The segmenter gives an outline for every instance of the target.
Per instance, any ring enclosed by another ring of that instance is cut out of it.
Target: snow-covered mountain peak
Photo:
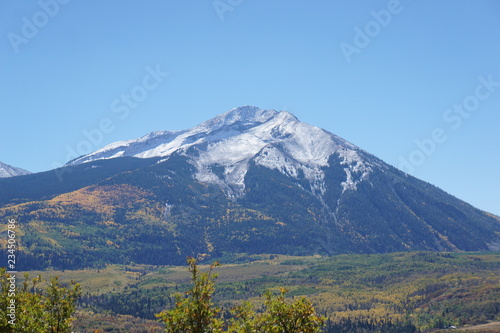
[[[265,123],[269,120],[283,114],[274,110],[263,110],[253,106],[242,106],[228,111],[198,125],[190,129],[181,131],[158,131],[152,132],[138,139],[115,142],[108,145],[90,154],[78,158],[67,163],[69,165],[75,165],[100,159],[106,159],[127,156],[143,158],[168,156],[176,151],[183,150],[191,146],[207,142],[223,140]],[[296,118],[290,115],[295,121]]]
[[[32,173],[28,171],[20,168],[14,167],[10,165],[0,162],[0,178],[5,178],[23,175],[31,174]]]
[[[356,189],[356,184],[363,180],[371,171],[370,164],[361,158],[360,149],[340,138],[318,127],[301,122],[292,114],[286,111],[264,110],[254,106],[242,106],[219,115],[190,129],[176,132],[160,131],[150,133],[138,139],[112,143],[95,152],[67,163],[73,165],[97,160],[129,156],[141,158],[160,157],[167,157],[176,152],[187,156],[196,169],[195,178],[203,182],[217,184],[223,188],[229,196],[236,197],[242,195],[245,185],[245,176],[252,163],[277,170],[291,177],[303,175],[310,181],[312,191],[321,195],[324,190],[324,168],[333,154],[337,154],[345,166],[346,180],[342,185],[344,189]],[[218,171],[222,166],[223,172],[214,172],[214,166]]]
[[[230,110],[198,125],[195,129],[208,130],[209,132],[213,132],[225,127],[237,125],[243,129],[264,123],[278,114],[278,112],[274,110],[263,110],[253,106],[242,106]]]
[[[358,148],[344,140],[320,128],[301,122],[292,114],[286,111],[277,112],[271,109],[271,116],[259,124],[255,124],[252,119],[252,127],[240,132],[236,130],[222,139],[210,142],[206,148],[199,150],[199,154],[191,160],[197,171],[195,176],[199,181],[217,184],[223,188],[229,196],[238,197],[244,193],[245,183],[245,176],[252,161],[258,165],[277,170],[291,177],[305,176],[311,183],[311,190],[319,195],[324,194],[324,167],[328,166],[329,159],[332,154],[337,153],[345,166],[346,180],[342,185],[344,190],[355,189],[357,184],[371,172],[371,167],[361,159]],[[214,172],[214,166],[223,167],[224,171],[222,175]]]
[[[280,111],[277,115],[278,118],[283,120],[284,121],[295,122],[299,121],[298,118],[291,113],[287,111]]]

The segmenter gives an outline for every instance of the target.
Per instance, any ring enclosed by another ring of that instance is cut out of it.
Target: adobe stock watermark
[[[342,41],[339,45],[343,55],[347,62],[347,63],[351,63],[353,54],[360,54],[362,50],[369,46],[372,40],[378,36],[382,31],[385,28],[391,23],[394,16],[399,14],[404,10],[399,0],[389,0],[387,4],[386,9],[382,9],[377,11],[374,10],[370,11],[370,15],[372,16],[373,20],[368,21],[363,28],[356,26],[353,28],[355,33],[352,44]]]
[[[464,120],[469,118],[480,106],[482,101],[488,100],[500,85],[500,81],[494,81],[492,73],[486,77],[482,76],[478,77],[479,84],[475,88],[473,93],[465,97],[461,103],[456,103],[451,107],[445,110],[442,116],[444,122],[448,124],[453,131],[458,130],[462,125]],[[447,141],[448,137],[446,129],[438,127],[431,131],[431,135],[422,140],[415,140],[414,142],[417,147],[406,157],[399,155],[399,169],[411,174],[426,161],[426,159],[434,153],[439,145]]]
[[[214,0],[212,3],[214,9],[218,16],[220,20],[220,21],[224,21],[226,13],[231,12],[244,1],[242,0]]]
[[[21,45],[26,44],[38,35],[39,31],[48,24],[50,20],[56,16],[60,12],[61,5],[65,5],[72,0],[41,0],[37,2],[41,10],[36,11],[30,18],[25,16],[21,18],[22,23],[20,31],[20,34],[12,32],[7,32],[7,37],[14,52],[17,54]]]
[[[131,88],[129,93],[124,93],[119,97],[113,100],[110,105],[110,109],[111,113],[115,114],[118,119],[122,121],[129,117],[132,111],[138,108],[140,104],[147,98],[150,92],[158,88],[168,75],[168,73],[161,70],[159,64],[155,68],[148,66],[145,69],[146,73],[143,78],[141,83]],[[84,129],[80,132],[85,137],[74,146],[67,145],[65,148],[66,152],[66,160],[70,161],[80,156],[89,154],[102,145],[105,135],[113,132],[116,128],[116,119],[114,120],[110,117],[103,117],[95,128],[88,129]],[[67,172],[73,172],[69,167],[63,168],[64,164],[57,161],[53,161],[52,165],[59,181],[63,182],[63,174]]]
[[[7,279],[8,282],[7,287],[7,300],[6,309],[3,309],[7,317],[7,321],[9,325],[15,325],[16,319],[17,308],[16,307],[16,295],[17,291],[16,286],[16,277],[17,271],[16,267],[17,263],[16,259],[17,251],[17,242],[16,237],[17,221],[14,219],[8,219],[7,222]]]

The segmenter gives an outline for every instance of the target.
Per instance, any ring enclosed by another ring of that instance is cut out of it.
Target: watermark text
[[[399,0],[389,0],[387,4],[386,9],[382,9],[377,11],[374,10],[370,11],[370,15],[372,16],[373,20],[368,21],[363,28],[357,26],[353,28],[355,33],[352,44],[342,41],[339,45],[343,55],[347,62],[347,63],[351,63],[354,54],[360,54],[362,50],[369,46],[372,40],[378,36],[384,28],[386,28],[391,22],[394,16],[399,14],[404,10]]]
[[[53,18],[59,13],[61,6],[70,2],[70,0],[41,0],[37,2],[41,10],[36,11],[30,18],[25,16],[21,18],[22,24],[20,29],[20,33],[11,32],[7,33],[7,37],[13,50],[17,54],[20,50],[20,46],[24,45],[37,36],[41,29],[45,27],[49,22]]]
[[[137,109],[141,103],[148,97],[149,93],[159,87],[159,86],[169,74],[161,70],[159,64],[155,68],[148,66],[145,69],[146,73],[143,77],[141,83],[131,88],[130,92],[122,94],[111,102],[110,109],[111,113],[116,114],[117,118],[122,121],[129,117],[132,110]],[[65,160],[69,161],[73,160],[83,155],[87,155],[103,144],[104,136],[113,132],[116,128],[116,119],[114,120],[110,117],[104,117],[98,123],[96,127],[89,129],[83,129],[81,132],[84,138],[73,146],[68,145],[65,147],[66,153]],[[63,182],[63,174],[73,171],[69,168],[61,168],[65,165],[57,161],[53,161],[52,166],[55,170],[56,175],[59,181]]]
[[[16,276],[17,272],[16,267],[16,253],[17,249],[16,236],[16,219],[9,219],[7,226],[7,270],[8,268],[7,275],[8,286],[7,295],[7,306],[6,313],[8,318],[8,322],[10,325],[14,325],[16,320]]]
[[[458,130],[462,125],[465,119],[469,118],[480,107],[481,103],[490,97],[500,85],[500,81],[494,81],[492,73],[486,77],[482,76],[478,77],[479,84],[475,88],[473,93],[465,97],[460,103],[456,103],[451,107],[445,110],[442,116],[444,122],[448,124],[453,131]],[[448,137],[446,130],[442,127],[438,127],[433,129],[428,137],[421,140],[415,140],[414,142],[417,147],[406,156],[399,155],[399,169],[411,174],[426,161],[426,159],[434,153],[439,145],[447,141]]]

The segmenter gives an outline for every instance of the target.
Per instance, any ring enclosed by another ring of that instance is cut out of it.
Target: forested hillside
[[[215,302],[226,311],[245,300],[252,302],[258,307],[263,301],[262,295],[269,290],[278,294],[280,287],[289,290],[287,296],[291,300],[304,296],[311,301],[318,313],[328,318],[325,324],[326,332],[380,332],[415,332],[419,330],[425,332],[437,328],[485,323],[489,320],[500,320],[500,254],[409,252],[405,253],[364,255],[340,255],[329,258],[321,257],[293,257],[277,255],[242,256],[213,270],[220,275],[216,281]],[[77,324],[88,329],[123,327],[125,322],[134,322],[135,327],[157,326],[154,322],[154,314],[174,306],[173,293],[187,291],[191,282],[185,265],[160,267],[144,265],[112,266],[97,270],[43,272],[45,275],[58,274],[69,279],[76,279],[82,286],[83,295],[80,301]]]

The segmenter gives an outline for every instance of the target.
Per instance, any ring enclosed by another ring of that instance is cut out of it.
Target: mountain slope
[[[0,218],[16,217],[23,235],[19,238],[25,258],[23,262],[32,269],[36,266],[79,267],[112,262],[120,263],[181,264],[187,255],[206,254],[214,257],[237,253],[279,253],[296,255],[350,253],[370,253],[412,250],[463,251],[499,249],[500,219],[481,211],[429,184],[403,173],[350,143],[320,128],[303,123],[289,113],[246,106],[232,110],[188,130],[175,132],[153,132],[139,139],[115,143],[70,162],[63,170],[0,180]],[[55,173],[65,171],[64,181],[57,180]]]
[[[30,174],[31,172],[28,171],[20,168],[14,167],[10,165],[0,162],[0,178],[5,178],[17,176]]]
[[[336,152],[342,159],[342,163],[348,165],[345,169],[347,179],[343,184],[344,189],[355,188],[356,184],[371,171],[370,164],[361,159],[359,155],[360,149],[340,138],[320,128],[303,123],[286,111],[262,110],[252,106],[246,106],[231,110],[189,130],[176,132],[161,131],[151,133],[139,139],[113,143],[95,152],[69,162],[69,166],[96,160],[128,156],[142,158],[167,157],[176,152],[191,156],[190,162],[196,167],[195,177],[202,182],[217,184],[223,188],[230,197],[237,197],[243,194],[245,176],[252,158],[256,164],[277,170],[292,177],[297,177],[299,173],[304,174],[315,191],[323,192],[321,185],[324,179],[324,174],[321,168],[327,166],[329,156]]]

